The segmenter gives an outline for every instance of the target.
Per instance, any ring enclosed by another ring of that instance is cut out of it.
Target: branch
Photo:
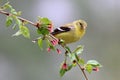
[[[86,80],[88,80],[88,78],[84,70],[85,70],[85,69],[81,67],[81,65],[77,62],[78,67],[79,67],[83,74]]]
[[[39,24],[37,23],[33,23],[33,22],[26,19],[18,16],[19,17],[17,18],[23,22],[27,22],[32,25],[38,28]],[[0,10],[0,13],[5,15],[7,16],[14,15],[12,14],[11,14],[2,10]]]

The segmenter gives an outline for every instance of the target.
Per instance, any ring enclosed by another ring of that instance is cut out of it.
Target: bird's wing
[[[51,34],[54,35],[61,33],[70,31],[72,28],[71,27],[73,26],[69,27],[65,26],[61,26],[61,27],[55,29]]]

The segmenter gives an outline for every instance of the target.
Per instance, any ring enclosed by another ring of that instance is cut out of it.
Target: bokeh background
[[[81,19],[85,20],[88,24],[86,35],[82,38],[82,40],[76,43],[70,44],[71,49],[73,49],[79,44],[83,45],[85,46],[84,50],[84,54],[82,56],[86,61],[90,59],[94,59],[100,62],[103,66],[103,68],[101,68],[99,72],[92,72],[91,74],[87,74],[89,78],[89,80],[119,80],[120,78],[120,46],[120,1],[118,0],[9,0],[11,5],[17,10],[23,11],[22,12],[22,17],[23,17],[30,20],[34,22],[37,20],[37,16],[46,17],[47,17],[52,20],[55,26],[58,27],[63,24],[74,21],[75,20]],[[38,36],[35,30],[36,30],[33,26],[29,25],[29,29],[31,30],[31,38],[30,40],[22,37],[23,36],[17,37],[12,37],[10,36],[18,30],[15,31],[10,28],[5,27],[5,20],[6,16],[1,14],[0,15],[0,80],[84,80],[81,73],[77,67],[66,73],[64,77],[61,78],[59,75],[59,66],[63,59],[63,54],[59,55],[55,52],[47,53],[46,48],[44,48],[42,52],[37,45],[37,44],[32,43],[31,41]],[[0,0],[0,5],[4,4],[8,0]]]

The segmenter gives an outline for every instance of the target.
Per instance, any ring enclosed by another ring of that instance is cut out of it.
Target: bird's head
[[[79,28],[85,30],[87,26],[87,23],[83,20],[77,20],[72,23],[76,24],[76,25],[81,27]]]

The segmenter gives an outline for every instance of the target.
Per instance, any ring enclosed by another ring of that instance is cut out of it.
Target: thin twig
[[[24,18],[17,16],[17,18],[23,22],[27,22],[32,25],[38,28],[38,27],[37,23],[33,23],[33,22]],[[5,15],[7,16],[14,15],[8,12],[6,12],[2,10],[0,10],[0,13]]]
[[[82,68],[80,64],[77,62],[76,62],[78,66],[82,72],[86,80],[88,80],[88,78],[84,70],[84,68]]]

